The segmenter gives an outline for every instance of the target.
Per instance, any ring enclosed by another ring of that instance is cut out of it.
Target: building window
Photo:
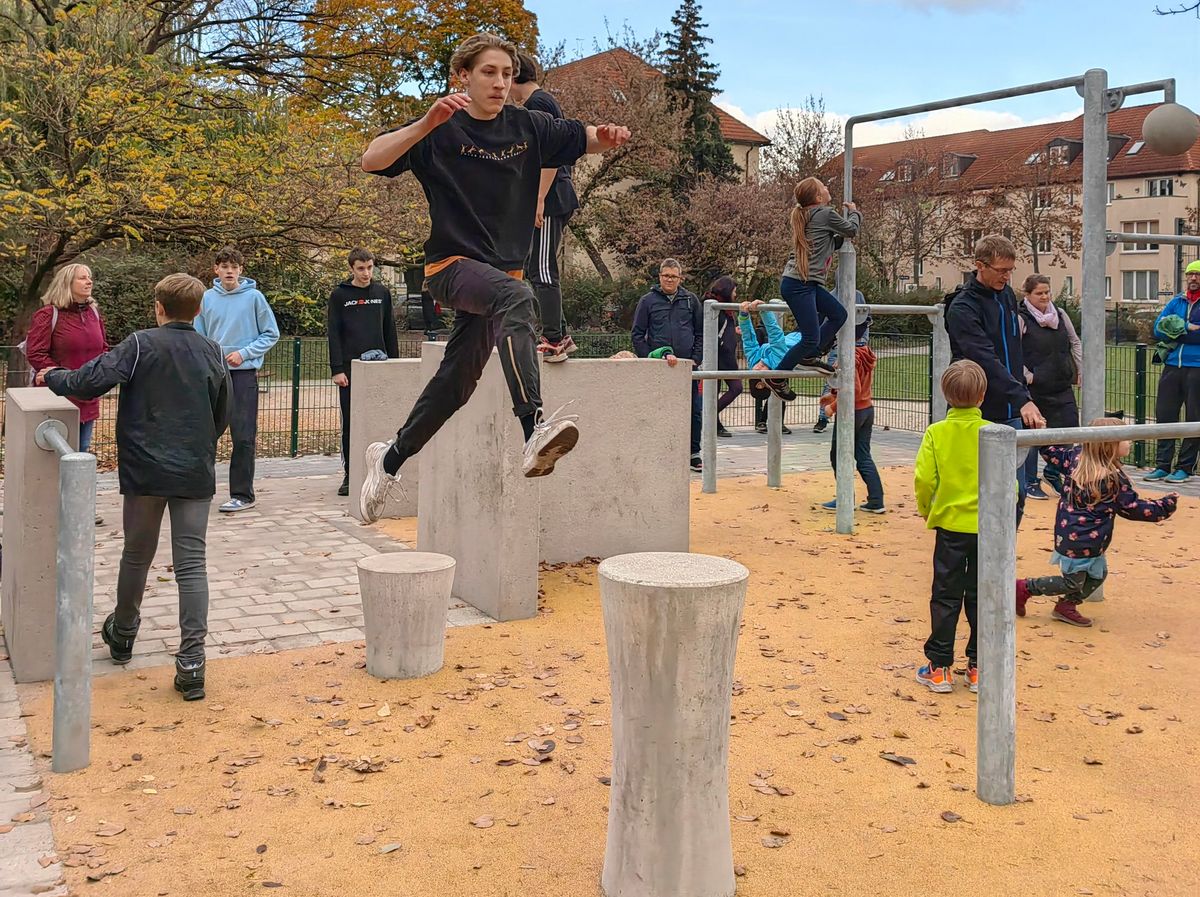
[[[1172,196],[1174,182],[1173,178],[1152,178],[1147,181],[1147,196],[1156,197]]]
[[[1064,279],[1064,292],[1066,296],[1071,297],[1075,295],[1073,280],[1073,276],[1066,276]]]
[[[878,179],[882,182],[889,182],[895,179],[896,174],[896,170],[888,170]]]
[[[1037,250],[1040,253],[1048,253],[1052,251],[1052,237],[1048,234],[1038,234],[1036,242]]]
[[[934,284],[934,289],[938,290],[942,290],[942,278],[939,276],[935,277]]]
[[[1031,165],[1043,162],[1046,158],[1046,153],[1042,149],[1031,153],[1025,161],[1025,165]]]
[[[944,256],[945,246],[944,236],[939,236],[934,243],[932,249],[933,256]]]
[[[1035,191],[1033,205],[1034,209],[1040,209],[1049,208],[1053,203],[1053,194],[1051,190],[1047,189],[1040,189]]]
[[[1153,270],[1123,271],[1123,299],[1128,302],[1133,301],[1143,302],[1150,301],[1157,301],[1158,287],[1158,270]]]
[[[923,260],[921,260],[916,262],[914,268],[915,268],[914,273],[917,278],[923,277]]]
[[[1049,147],[1049,160],[1051,165],[1067,165],[1070,161],[1070,147],[1064,144]]]
[[[982,229],[974,228],[976,229],[967,229],[963,231],[963,254],[969,256],[973,255],[975,244],[982,239],[984,234]]]
[[[1107,182],[1107,195],[1106,204],[1111,205],[1116,197],[1116,186],[1114,182]]]
[[[1077,248],[1077,239],[1075,233],[1072,231],[1068,231],[1066,235],[1066,250],[1069,252],[1075,252]]]
[[[896,167],[896,179],[900,182],[911,182],[915,179],[916,173],[916,168],[915,164],[909,161],[899,163]]]
[[[1127,152],[1128,157],[1138,154],[1144,145],[1144,140],[1139,140],[1134,142]]]
[[[1122,233],[1154,234],[1159,233],[1159,221],[1144,221],[1126,221],[1121,223]],[[1159,250],[1159,243],[1143,242],[1124,243],[1122,247],[1122,253],[1143,252],[1154,252]]]
[[[1112,280],[1111,276],[1105,276],[1105,296],[1106,300],[1112,300]]]

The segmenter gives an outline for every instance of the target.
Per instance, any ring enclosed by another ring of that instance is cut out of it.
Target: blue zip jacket
[[[1020,408],[1031,399],[1025,383],[1023,353],[1015,295],[1009,286],[998,292],[980,283],[973,273],[960,288],[946,297],[945,322],[951,345],[952,360],[969,359],[983,367],[987,381],[987,388],[981,410],[984,419],[994,423],[1004,423],[1020,416]]]
[[[1200,331],[1187,330],[1176,339],[1177,346],[1167,355],[1166,364],[1170,366],[1185,367],[1200,367]],[[1169,338],[1159,330],[1159,323],[1164,317],[1174,314],[1191,324],[1200,324],[1200,296],[1190,300],[1185,294],[1180,294],[1171,299],[1162,310],[1155,322],[1154,333],[1158,339],[1165,340]]]
[[[787,351],[801,341],[803,335],[798,331],[785,333],[779,323],[775,313],[766,311],[760,313],[769,341],[761,345],[749,316],[739,312],[738,316],[747,368],[751,368],[762,360],[774,371]]]
[[[275,317],[263,294],[258,290],[254,280],[241,277],[237,289],[226,291],[218,279],[214,279],[214,286],[203,295],[200,313],[194,320],[195,330],[220,344],[223,356],[235,351],[241,354],[244,363],[233,370],[256,370],[261,368],[264,356],[278,340],[280,335]]]

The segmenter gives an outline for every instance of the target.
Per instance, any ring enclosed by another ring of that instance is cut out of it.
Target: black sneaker
[[[185,701],[201,700],[205,698],[204,682],[205,664],[204,660],[196,661],[185,661],[177,659],[174,683],[175,689],[181,693]]]
[[[796,394],[790,387],[788,381],[779,379],[773,379],[764,381],[772,392],[782,400],[789,402],[793,401],[797,398]]]
[[[718,421],[717,432],[718,437],[732,437],[732,433],[727,429]]]
[[[767,431],[767,426],[765,422],[755,424],[755,428],[756,433],[765,434]]]
[[[115,612],[109,614],[102,626],[101,633],[102,639],[109,648],[112,662],[119,665],[123,665],[131,661],[135,641],[140,624],[140,616],[132,628],[116,627]]]
[[[792,435],[792,430],[785,425],[781,425],[781,435]]]
[[[702,460],[701,455],[697,454],[691,456],[690,462],[690,466],[693,471],[702,471]]]
[[[822,358],[814,356],[815,357],[804,358],[799,361],[798,366],[818,370],[828,374],[832,374],[836,372],[835,368]]]
[[[820,433],[826,430],[828,426],[828,418],[818,418],[813,428],[813,433]]]
[[[344,477],[337,491],[337,495],[344,497],[349,495],[349,477],[347,472]]]
[[[1026,493],[1027,498],[1037,500],[1049,500],[1050,496],[1045,492],[1043,490],[1039,482],[1027,488]]]

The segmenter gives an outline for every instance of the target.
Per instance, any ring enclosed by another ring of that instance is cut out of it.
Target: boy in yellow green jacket
[[[918,512],[936,534],[933,562],[934,572],[930,604],[931,634],[923,649],[929,662],[918,670],[916,679],[935,693],[948,693],[953,689],[952,668],[957,621],[964,606],[970,631],[966,652],[968,689],[978,692],[976,640],[978,540],[979,432],[987,424],[980,411],[987,387],[986,374],[976,362],[961,360],[950,365],[940,381],[949,407],[946,419],[926,428],[916,460],[914,482]]]

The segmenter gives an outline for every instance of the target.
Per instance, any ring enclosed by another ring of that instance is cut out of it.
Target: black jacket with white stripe
[[[135,332],[111,350],[73,371],[53,369],[45,373],[46,384],[56,395],[94,399],[120,385],[116,431],[120,492],[126,494],[197,499],[211,498],[215,493],[215,458],[217,441],[229,423],[230,379],[219,344],[198,333],[190,323],[170,322],[160,327]]]

